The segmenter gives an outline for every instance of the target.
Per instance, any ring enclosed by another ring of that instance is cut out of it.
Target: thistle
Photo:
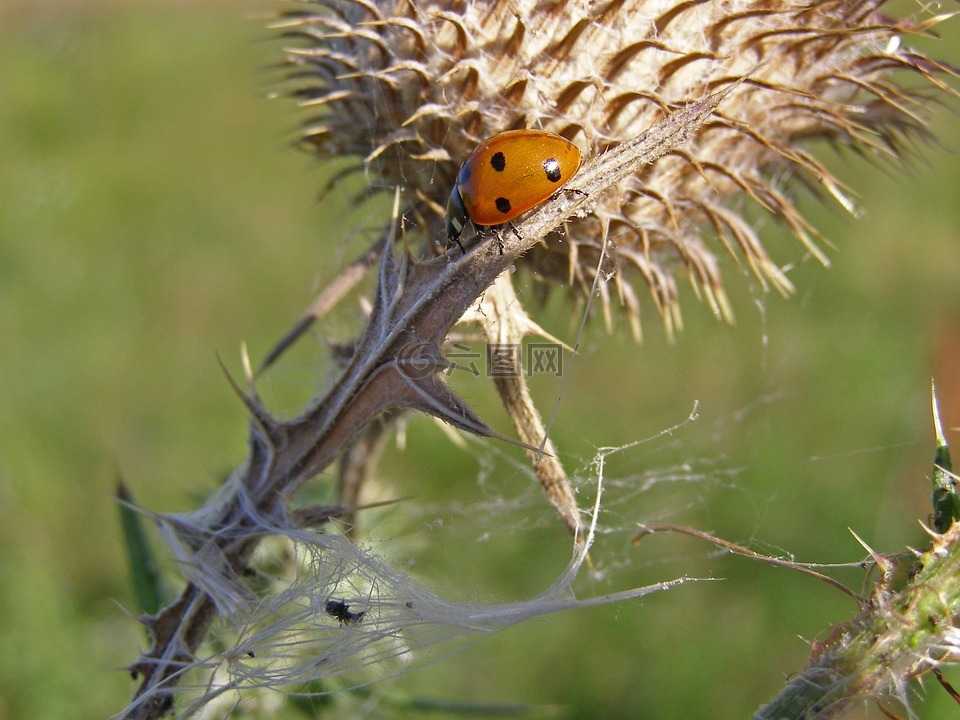
[[[609,324],[623,315],[639,337],[643,286],[670,336],[680,328],[681,276],[719,319],[733,319],[719,267],[725,254],[767,287],[786,295],[793,289],[779,262],[767,253],[744,208],[751,203],[784,223],[808,254],[825,263],[824,240],[800,213],[789,191],[796,184],[820,189],[853,212],[846,190],[804,146],[816,138],[895,159],[905,137],[924,133],[924,95],[957,71],[907,49],[911,37],[925,34],[946,17],[895,19],[884,14],[881,0],[822,2],[606,2],[315,0],[283,14],[277,26],[286,37],[290,90],[309,114],[299,139],[322,158],[349,159],[374,191],[393,192],[396,208],[372,247],[320,297],[307,319],[320,317],[377,255],[380,259],[369,324],[344,357],[341,377],[291,421],[273,417],[257,397],[251,369],[246,390],[235,386],[250,414],[249,458],[207,506],[187,516],[155,515],[190,577],[179,600],[145,621],[154,643],[129,669],[142,682],[125,718],[155,718],[169,712],[185,667],[211,671],[210,689],[187,713],[231,688],[309,682],[413,651],[428,638],[502,627],[553,611],[644,595],[682,580],[581,600],[568,592],[589,548],[595,525],[585,531],[573,493],[521,375],[496,379],[499,392],[548,497],[577,541],[574,561],[546,594],[527,602],[480,607],[447,602],[341,536],[315,528],[352,513],[390,421],[405,412],[422,411],[482,437],[505,440],[445,384],[443,343],[457,320],[473,321],[491,343],[516,344],[541,330],[521,306],[505,268],[516,263],[548,288],[558,284],[586,297],[599,293]],[[444,247],[444,209],[461,163],[484,138],[509,129],[546,129],[576,144],[585,159],[568,192],[529,214],[496,243],[467,240],[465,251]],[[244,574],[264,536],[282,536],[298,547],[301,573],[285,590],[251,589]],[[339,505],[292,509],[295,490],[337,461],[342,464]],[[197,661],[198,648],[216,618],[231,618],[237,646]],[[903,74],[921,80],[920,90],[900,83]],[[406,244],[396,242],[402,214]],[[599,515],[599,489],[591,522]]]
[[[895,158],[907,134],[923,134],[924,90],[910,89],[893,75],[905,69],[933,88],[945,89],[939,75],[957,75],[953,69],[908,49],[910,38],[926,34],[947,16],[897,19],[883,14],[884,0],[695,3],[659,2],[479,2],[456,0],[388,1],[318,0],[286,14],[281,26],[290,43],[286,58],[295,95],[309,115],[300,138],[322,158],[353,158],[375,191],[402,188],[404,214],[417,220],[427,253],[442,245],[442,210],[460,164],[481,140],[504,130],[535,127],[565,136],[589,158],[638,135],[673,110],[699,100],[738,78],[749,77],[723,104],[713,121],[686,144],[625,179],[596,200],[586,216],[526,255],[521,263],[543,281],[587,291],[597,273],[613,276],[616,291],[603,293],[604,306],[621,306],[638,336],[642,306],[637,293],[645,286],[669,335],[681,327],[679,276],[684,278],[718,318],[731,320],[734,313],[724,291],[720,255],[729,255],[767,287],[788,295],[793,287],[781,267],[795,258],[772,259],[743,209],[752,203],[784,224],[810,255],[827,265],[823,239],[797,209],[789,189],[797,184],[823,190],[851,213],[855,208],[843,186],[806,148],[811,140],[823,139],[868,153]]]
[[[598,294],[608,327],[622,316],[639,340],[644,287],[670,338],[682,327],[680,277],[720,320],[734,319],[721,272],[724,255],[767,288],[788,296],[794,288],[783,268],[797,258],[771,258],[754,226],[758,208],[779,221],[800,243],[804,252],[826,265],[825,240],[795,206],[791,189],[798,186],[821,190],[850,212],[856,210],[844,187],[805,146],[817,138],[895,160],[906,137],[924,134],[924,90],[947,88],[939,76],[956,76],[954,69],[909,50],[906,41],[925,34],[948,16],[896,19],[883,14],[884,1],[702,3],[650,2],[506,2],[317,0],[285,14],[278,25],[288,44],[286,58],[291,91],[308,114],[299,140],[321,158],[352,159],[349,170],[363,171],[371,192],[399,190],[408,241],[418,229],[424,258],[445,250],[444,210],[460,164],[482,139],[517,128],[548,130],[576,143],[585,159],[596,158],[645,132],[657,122],[738,81],[715,114],[686,141],[591,197],[578,219],[549,234],[517,260],[547,290],[560,285],[584,299]],[[537,449],[531,455],[541,483],[567,527],[576,533],[579,510],[543,423],[520,378],[497,380],[499,393],[522,442]],[[516,344],[543,331],[526,315],[508,277],[483,296],[487,305],[463,319],[478,322],[489,345]],[[921,80],[921,89],[910,89],[892,77],[904,69]],[[576,191],[583,181],[576,176],[569,185]]]

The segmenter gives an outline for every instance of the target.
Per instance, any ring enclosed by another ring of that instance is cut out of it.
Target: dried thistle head
[[[871,153],[895,155],[903,132],[922,129],[922,96],[905,88],[894,74],[904,69],[943,90],[938,74],[957,72],[906,48],[910,37],[925,33],[944,17],[895,19],[883,13],[884,0],[840,0],[828,2],[742,0],[728,2],[523,0],[480,2],[473,0],[308,0],[298,9],[285,14],[280,26],[292,41],[286,57],[297,98],[313,112],[301,137],[322,156],[355,157],[373,188],[403,188],[408,217],[416,218],[431,249],[442,243],[442,212],[459,166],[482,139],[510,128],[540,128],[564,135],[589,157],[640,133],[668,113],[750,73],[749,79],[726,100],[715,122],[701,130],[690,143],[620,183],[616,192],[598,198],[589,217],[569,226],[562,238],[525,257],[539,276],[587,288],[596,272],[602,242],[612,241],[604,273],[616,270],[616,299],[626,307],[637,328],[640,307],[633,285],[645,283],[669,333],[679,321],[677,276],[683,274],[719,317],[730,319],[717,253],[726,252],[768,286],[787,294],[792,286],[739,209],[752,202],[784,222],[810,253],[825,263],[816,232],[799,212],[787,191],[789,177],[826,190],[846,208],[853,209],[837,180],[802,146],[812,138],[826,138]]]

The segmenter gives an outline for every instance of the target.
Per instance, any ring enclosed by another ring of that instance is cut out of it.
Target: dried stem
[[[271,417],[255,396],[237,389],[250,412],[249,459],[231,479],[229,491],[219,495],[215,505],[203,511],[200,540],[195,533],[184,540],[194,552],[215,553],[223,563],[224,573],[239,578],[264,533],[263,526],[290,521],[286,501],[302,484],[338,459],[361,432],[385,412],[407,407],[432,414],[464,430],[520,444],[495,432],[444,384],[439,374],[447,365],[439,348],[452,327],[503,270],[560,224],[583,211],[617,181],[679,147],[710,118],[720,101],[740,83],[670,115],[633,141],[627,142],[586,164],[575,181],[577,193],[563,193],[518,225],[516,233],[503,233],[502,242],[479,242],[463,255],[456,251],[422,262],[398,254],[391,243],[383,249],[372,316],[339,380],[297,418],[284,422]],[[220,611],[210,594],[191,581],[178,600],[145,622],[153,634],[153,646],[129,667],[142,681],[124,716],[130,720],[161,718],[173,708],[175,688]]]

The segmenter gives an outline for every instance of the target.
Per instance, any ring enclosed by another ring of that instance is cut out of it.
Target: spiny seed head
[[[688,145],[665,156],[597,200],[590,216],[567,226],[564,237],[526,256],[540,274],[589,288],[605,237],[613,242],[604,273],[617,270],[618,298],[636,319],[640,308],[629,281],[639,278],[646,283],[669,332],[679,319],[676,276],[684,274],[720,318],[732,316],[721,280],[717,251],[728,252],[765,284],[789,293],[790,283],[741,211],[750,202],[781,220],[815,257],[826,261],[817,245],[817,234],[798,211],[786,189],[789,177],[826,190],[844,206],[853,209],[838,182],[803,146],[811,139],[824,138],[870,152],[895,156],[904,132],[922,130],[920,95],[900,86],[905,70],[944,90],[937,74],[957,72],[906,48],[905,42],[944,18],[896,19],[883,14],[884,0],[681,2],[677,0],[554,0],[311,0],[284,15],[278,26],[291,41],[286,56],[296,97],[314,111],[301,136],[319,155],[357,158],[373,188],[403,188],[409,217],[415,218],[433,249],[443,244],[443,208],[460,165],[481,140],[508,129],[537,128],[555,132],[578,144],[586,159],[644,131],[665,114],[750,74],[720,107],[719,120],[704,127]]]

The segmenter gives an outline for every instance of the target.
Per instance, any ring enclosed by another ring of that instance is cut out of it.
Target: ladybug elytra
[[[549,199],[576,174],[581,162],[581,153],[575,145],[559,135],[539,130],[514,130],[501,133],[483,141],[461,166],[449,199],[446,212],[446,229],[448,244],[455,243],[462,248],[459,238],[469,219],[476,226],[494,226],[508,222]]]

